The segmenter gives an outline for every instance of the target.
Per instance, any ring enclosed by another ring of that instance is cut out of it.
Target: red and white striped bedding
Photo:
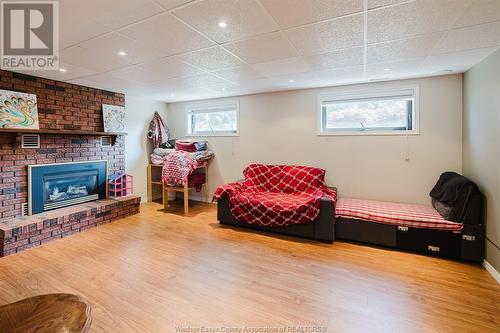
[[[344,198],[338,198],[336,205],[336,216],[345,218],[362,220],[373,222],[418,228],[459,231],[463,228],[463,224],[446,220],[437,212],[434,208],[422,205],[405,204],[367,200]]]

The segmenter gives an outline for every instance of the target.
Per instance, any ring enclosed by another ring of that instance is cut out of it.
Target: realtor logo
[[[10,70],[54,70],[59,68],[58,1],[1,1],[1,59],[0,68]]]

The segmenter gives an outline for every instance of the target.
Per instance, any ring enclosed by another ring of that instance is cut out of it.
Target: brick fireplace
[[[40,148],[34,149],[21,149],[21,137],[13,133],[0,133],[0,202],[0,219],[21,216],[22,210],[22,204],[27,202],[28,188],[27,169],[28,165],[37,164],[60,163],[93,160],[108,160],[109,173],[124,172],[125,164],[124,137],[119,136],[112,147],[101,147],[99,136],[91,135],[72,135],[40,134]],[[96,89],[0,70],[0,89],[36,94],[37,98],[40,125],[40,129],[95,131],[103,131],[102,104],[110,104],[124,106],[125,98],[123,94]]]
[[[125,166],[125,157],[124,136],[117,136],[113,145],[106,147],[101,146],[101,137],[92,133],[103,131],[102,104],[125,106],[125,98],[123,94],[92,88],[0,70],[0,89],[36,94],[37,98],[40,130],[52,130],[51,133],[40,133],[40,148],[21,148],[21,134],[0,132],[0,256],[16,252],[16,246],[5,247],[7,240],[14,243],[31,232],[47,232],[46,228],[23,229],[23,224],[16,219],[25,219],[22,215],[23,204],[28,203],[28,165],[34,165],[103,160],[107,161],[109,173],[124,172]],[[96,211],[109,211],[94,202],[92,207],[88,205],[81,209],[89,214],[83,214],[87,219],[92,216],[101,222],[108,220],[96,215]],[[137,209],[127,209],[126,215],[138,210],[138,200],[134,197],[133,204]],[[9,231],[6,226],[22,227],[20,230]],[[34,246],[42,242],[31,236]],[[110,212],[111,217],[121,216],[119,212]],[[130,208],[128,201],[115,207],[125,206]],[[55,238],[60,238],[62,233],[58,231]],[[51,218],[57,220],[55,213],[51,213]],[[30,245],[23,239],[22,246]],[[65,219],[61,216],[61,229]],[[74,209],[67,211],[70,215],[74,213]],[[52,234],[45,234],[46,238],[51,238]],[[69,131],[74,131],[79,134],[73,134]],[[75,215],[70,218],[75,221]],[[92,226],[92,217],[89,222]],[[110,206],[109,201],[105,206]]]

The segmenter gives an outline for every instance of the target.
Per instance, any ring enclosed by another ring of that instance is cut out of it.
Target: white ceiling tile
[[[289,39],[299,52],[304,55],[324,52],[333,50],[358,46],[363,46],[363,15],[359,14],[310,25],[291,29],[285,32]]]
[[[373,9],[386,6],[393,5],[405,2],[407,2],[410,0],[368,0],[368,9]]]
[[[433,55],[430,56],[422,63],[421,68],[426,74],[433,74],[439,72],[450,70],[454,72],[463,72],[469,69],[474,65],[478,63],[498,48],[496,47],[490,47],[459,52]]]
[[[178,56],[178,58],[192,65],[208,71],[214,71],[231,68],[243,66],[244,63],[234,56],[220,47],[217,46],[182,54]]]
[[[219,43],[224,43],[243,39],[277,30],[278,28],[272,19],[258,3],[254,0],[203,0],[186,6],[174,11],[174,14],[180,18],[189,25],[202,32],[214,40]],[[219,27],[219,22],[224,22],[228,25],[224,28]]]
[[[310,71],[310,68],[301,57],[295,57],[294,58],[290,58],[261,63],[256,64],[252,65],[255,70],[268,77],[299,73],[307,72]]]
[[[144,62],[146,62],[159,57],[156,48],[148,47],[115,32],[104,36],[99,37],[61,51],[60,54],[62,61],[82,67],[100,71],[106,71]],[[128,52],[128,56],[119,56],[118,52],[122,50]]]
[[[339,50],[326,53],[307,56],[304,57],[304,59],[310,66],[313,70],[318,71],[342,67],[351,67],[361,65],[363,65],[364,59],[364,49],[365,48],[361,47]]]
[[[79,16],[72,17],[68,16],[60,15],[60,27],[59,31],[60,45],[60,50],[61,50],[98,36],[112,31],[112,29],[86,18]]]
[[[307,88],[316,85],[320,82],[320,78],[313,72],[304,72],[306,73],[285,74],[287,75],[274,76],[270,78],[273,82],[274,87],[279,88],[294,89],[303,88]]]
[[[260,0],[263,5],[283,29],[320,21],[363,11],[363,0],[344,0],[340,1],[332,0]]]
[[[500,0],[475,0],[473,3],[456,23],[454,27],[462,27],[474,25],[496,21],[500,20]]]
[[[204,72],[173,57],[166,57],[146,63],[132,66],[116,70],[112,72],[113,75],[146,83],[168,79],[176,77],[182,77],[200,74]]]
[[[185,100],[197,98],[205,98],[213,94],[213,91],[206,89],[205,86],[215,86],[219,84],[225,84],[230,86],[230,83],[209,74],[205,74],[186,78],[174,78],[166,80],[154,82],[142,85],[126,85],[121,87],[127,94],[141,96],[157,100]]]
[[[242,89],[248,92],[267,91],[272,90],[275,84],[274,80],[270,78],[261,78],[259,79],[249,80],[241,84],[240,83],[241,90]]]
[[[418,76],[420,72],[416,71],[425,58],[419,58],[406,61],[400,61],[381,63],[374,64],[370,64],[366,66],[366,79],[381,79],[394,79],[404,77]]]
[[[170,13],[164,13],[153,18],[128,27],[120,31],[120,33],[146,45],[154,46],[162,56],[166,56],[185,52],[207,47],[215,44],[210,41],[181,22]]]
[[[419,0],[394,6],[385,7],[368,11],[368,42],[371,43],[403,38],[429,33],[445,31],[451,28],[456,20],[461,16],[472,0]]]
[[[92,75],[79,79],[86,82],[91,82],[95,85],[102,88],[108,89],[114,87],[125,85],[136,84],[141,83],[131,79],[125,79],[121,77],[117,77],[110,73],[101,73],[103,74]]]
[[[203,88],[214,94],[219,95],[224,95],[226,94],[235,92],[240,90],[240,88],[238,85],[226,82],[227,83],[209,85],[203,86]]]
[[[151,0],[65,0],[59,2],[59,22],[60,46],[63,48],[74,45],[113,30],[146,18],[163,11],[163,8]]]
[[[315,74],[321,81],[321,85],[332,85],[345,84],[364,81],[364,70],[363,66],[357,66],[355,67],[345,68],[322,71],[315,72]]]
[[[218,77],[211,74],[205,73],[207,74],[203,74],[192,76],[180,78],[176,78],[164,81],[162,81],[166,86],[175,87],[182,87],[190,89],[193,88],[198,88],[217,85],[222,84],[231,84],[228,81]]]
[[[81,79],[77,79],[66,81],[68,82],[77,85],[94,88],[99,89],[108,90],[109,88],[103,85],[93,81],[87,80],[83,78]]]
[[[297,56],[297,53],[286,39],[281,32],[273,33],[260,36],[250,39],[233,43],[225,44],[224,47],[248,63],[256,63]]]
[[[93,15],[93,19],[100,24],[116,29],[149,17],[156,14],[161,13],[164,9],[155,2],[151,0],[89,0],[81,1],[86,8],[86,12],[90,11]],[[63,0],[62,3],[67,2]]]
[[[433,51],[433,54],[442,53],[448,53],[487,47],[500,46],[500,21],[488,23],[469,27],[454,29],[447,33],[444,38]]]
[[[213,72],[213,74],[227,80],[240,83],[248,80],[252,80],[263,77],[263,75],[254,69],[249,66],[245,66],[241,67],[219,71]]]
[[[128,96],[138,96],[154,100],[161,100],[166,99],[170,92],[164,89],[162,89],[156,85],[151,83],[151,84],[140,85],[136,84],[126,86],[122,86],[113,88],[113,91],[120,91],[124,93]]]
[[[424,35],[422,36],[406,39],[380,43],[368,45],[367,56],[367,61],[369,64],[376,63],[398,61],[420,58],[427,56],[443,35],[441,32],[436,34]]]
[[[48,70],[32,71],[34,70],[26,71],[18,71],[21,73],[54,80],[62,81],[66,81],[86,76],[90,75],[97,74],[97,72],[93,70],[61,62],[59,65],[59,68],[67,70],[64,72],[57,70]]]
[[[168,10],[175,8],[193,1],[196,1],[194,0],[156,0],[162,7]]]

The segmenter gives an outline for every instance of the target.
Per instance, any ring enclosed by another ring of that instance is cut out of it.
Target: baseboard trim
[[[483,262],[483,266],[489,274],[493,276],[493,278],[498,282],[496,283],[500,284],[500,274],[490,263],[485,260]]]

